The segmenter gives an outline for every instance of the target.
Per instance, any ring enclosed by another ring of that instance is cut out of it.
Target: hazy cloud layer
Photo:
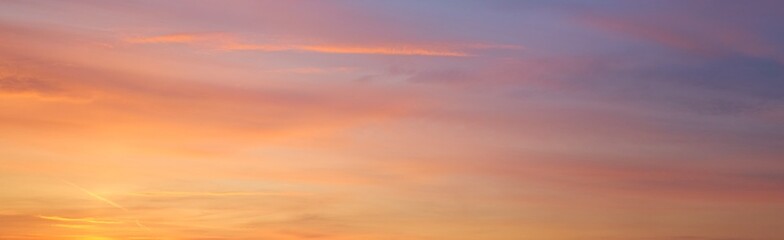
[[[137,1],[78,1],[7,1],[0,4],[0,194],[0,239],[335,239],[399,239],[688,240],[772,240],[784,235],[784,162],[784,38],[782,4],[776,1],[666,1],[646,2],[612,1],[590,3],[577,1]]]

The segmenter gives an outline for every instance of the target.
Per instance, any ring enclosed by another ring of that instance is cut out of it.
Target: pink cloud
[[[334,54],[355,54],[388,55],[431,56],[452,57],[465,57],[470,55],[467,51],[473,49],[495,49],[522,50],[522,46],[514,45],[492,44],[477,43],[471,44],[366,44],[314,44],[293,42],[289,43],[247,43],[238,37],[227,34],[170,34],[147,37],[136,37],[125,39],[126,42],[137,44],[150,44],[173,43],[181,44],[202,45],[215,49],[233,51],[250,51],[271,52],[286,51]]]

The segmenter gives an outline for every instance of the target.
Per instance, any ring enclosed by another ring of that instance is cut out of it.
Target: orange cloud
[[[463,57],[468,56],[468,54],[462,52],[447,50],[427,49],[429,48],[403,46],[401,47],[376,47],[354,46],[341,46],[319,45],[312,46],[302,46],[297,48],[306,51],[325,53],[348,54],[367,54],[390,55],[408,55],[431,56]]]
[[[152,37],[148,37],[134,38],[128,39],[128,42],[137,43],[189,43],[204,40],[203,36],[191,34],[171,34],[169,35],[164,35]]]
[[[323,53],[338,54],[353,54],[398,55],[438,56],[455,57],[464,57],[469,55],[465,53],[451,50],[439,50],[420,47],[397,47],[393,46],[387,47],[349,46],[325,45],[270,45],[248,44],[228,44],[220,47],[220,49],[238,51],[262,51],[266,52],[275,51],[297,51]]]
[[[146,192],[137,192],[129,194],[134,196],[151,197],[220,197],[243,196],[298,196],[303,195],[303,193],[281,192],[188,192],[166,191],[150,191]]]
[[[498,49],[519,50],[524,49],[520,46],[516,45],[490,44],[477,43],[475,44],[448,44],[443,46],[413,45],[402,45],[398,44],[380,45],[351,45],[329,44],[304,44],[300,43],[282,44],[275,44],[242,43],[237,39],[239,38],[224,34],[173,34],[148,37],[128,38],[125,42],[140,44],[170,43],[193,44],[205,44],[210,46],[215,49],[234,51],[260,51],[264,52],[293,51],[322,53],[333,54],[358,54],[381,55],[435,56],[450,57],[462,57],[471,56],[465,51],[471,49]]]
[[[282,45],[274,45],[252,44],[228,43],[219,46],[219,48],[223,50],[240,51],[262,51],[266,52],[279,51],[286,51],[298,49],[294,46]]]
[[[108,204],[116,208],[123,210],[128,211],[126,208],[106,198],[92,192],[77,185],[67,181],[63,181],[66,183],[78,189],[92,197],[100,201]]]
[[[38,216],[39,218],[47,220],[66,222],[80,222],[84,223],[105,224],[120,224],[124,222],[118,221],[107,220],[103,220],[92,218],[71,218],[55,216]]]
[[[328,68],[310,67],[302,67],[298,68],[276,69],[269,72],[287,73],[310,74],[334,73],[348,73],[355,72],[357,68],[347,67]]]

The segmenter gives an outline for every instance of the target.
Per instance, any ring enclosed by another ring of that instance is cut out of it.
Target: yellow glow
[[[82,240],[114,240],[113,238],[97,236],[80,236],[82,237],[78,237],[75,239]]]

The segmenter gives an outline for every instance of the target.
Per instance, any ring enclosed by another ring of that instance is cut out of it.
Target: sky
[[[207,1],[0,0],[0,240],[608,240],[774,240],[784,236],[784,6],[782,1],[613,1],[473,1],[453,0]]]

